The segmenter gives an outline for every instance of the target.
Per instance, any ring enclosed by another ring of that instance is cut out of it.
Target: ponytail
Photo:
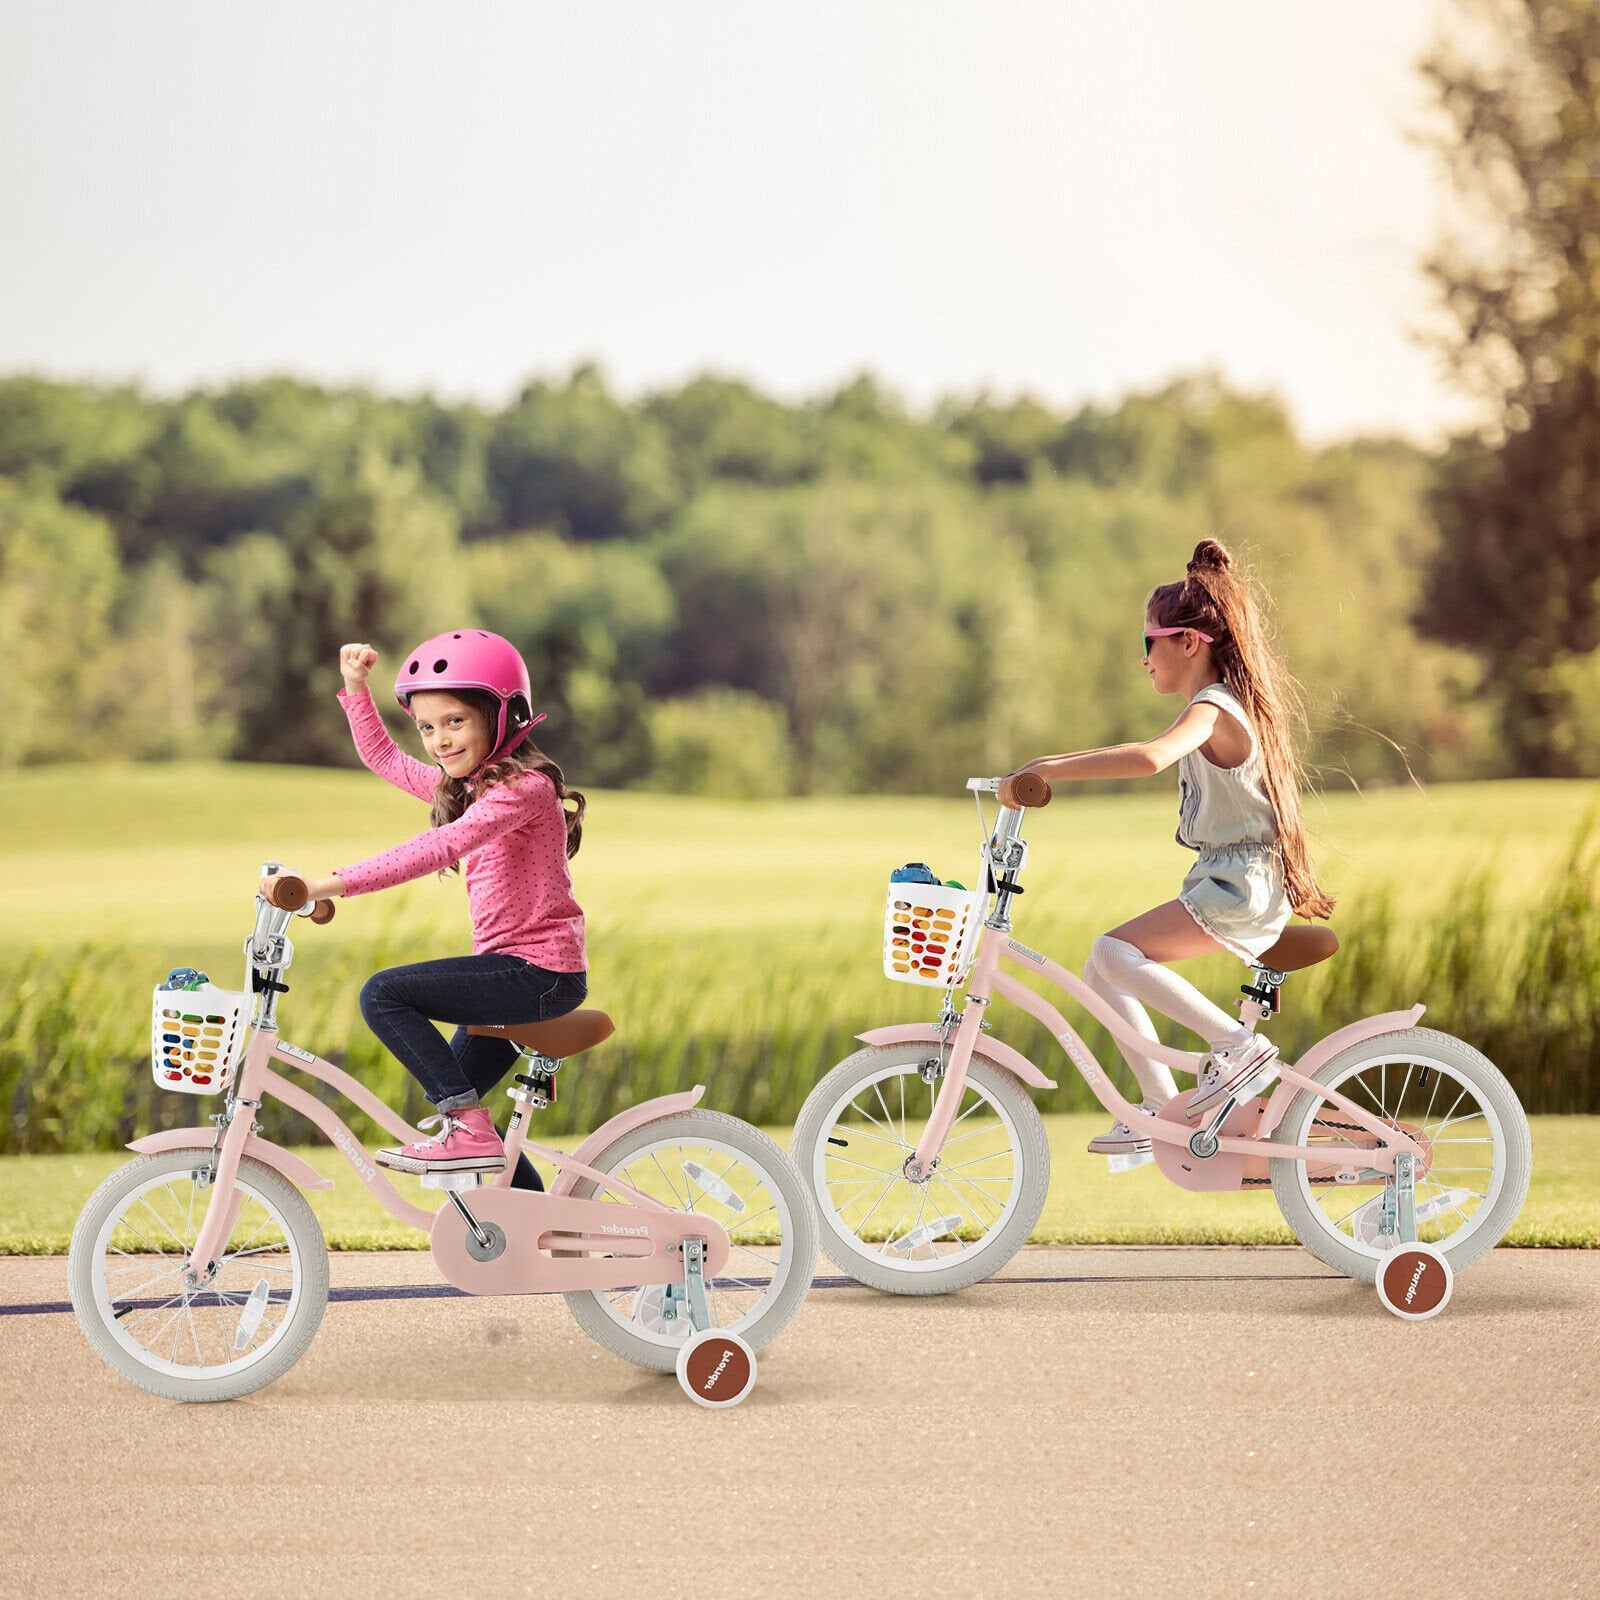
[[[1306,844],[1299,795],[1304,774],[1295,747],[1295,735],[1305,733],[1303,693],[1274,650],[1256,590],[1221,543],[1207,538],[1196,546],[1183,581],[1156,587],[1146,607],[1158,627],[1193,627],[1212,636],[1211,650],[1229,692],[1237,699],[1254,727],[1261,751],[1264,787],[1275,818],[1286,889],[1293,910],[1304,917],[1327,920],[1336,903],[1317,885]]]

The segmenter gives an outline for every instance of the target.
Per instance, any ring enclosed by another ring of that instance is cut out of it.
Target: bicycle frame
[[[1358,1150],[1365,1170],[1393,1176],[1398,1156],[1410,1154],[1423,1172],[1430,1156],[1422,1143],[1338,1093],[1312,1081],[1312,1075],[1339,1051],[1360,1040],[1416,1025],[1425,1007],[1374,1015],[1350,1024],[1318,1042],[1296,1065],[1278,1060],[1280,1082],[1266,1103],[1254,1098],[1232,1109],[1219,1133],[1214,1155],[1204,1160],[1189,1158],[1189,1140],[1196,1130],[1182,1117],[1181,1097],[1159,1112],[1147,1112],[1121,1096],[1081,1037],[1050,1002],[1018,978],[1000,969],[1001,960],[1033,969],[1072,996],[1121,1043],[1134,1052],[1191,1075],[1198,1074],[1206,1054],[1173,1049],[1138,1036],[1078,975],[1009,936],[1008,895],[1003,878],[967,983],[966,1002],[930,1118],[906,1167],[909,1175],[929,1173],[955,1120],[991,999],[998,994],[1033,1016],[1050,1030],[1097,1099],[1112,1115],[1151,1141],[1164,1174],[1186,1188],[1237,1188],[1247,1158],[1291,1158],[1327,1166],[1339,1159],[1330,1148],[1280,1143],[1271,1139],[1295,1092],[1310,1088],[1372,1136],[1374,1146]],[[1022,813],[1002,809],[1001,823],[985,850],[984,868],[992,873],[1018,870],[1025,857],[1019,837]],[[872,1045],[918,1041],[945,1045],[948,1029],[916,1025],[880,1029],[858,1036]],[[1055,1084],[1012,1048],[994,1040],[987,1053],[1036,1088]],[[1253,1028],[1260,1011],[1246,1004],[1247,1024]]]
[[[956,1114],[989,1000],[996,994],[1013,1002],[1048,1027],[1099,1102],[1113,1115],[1153,1141],[1184,1149],[1194,1129],[1186,1122],[1164,1119],[1129,1102],[1118,1092],[1080,1036],[1048,1000],[998,967],[1002,959],[1031,965],[1070,994],[1128,1048],[1192,1075],[1205,1059],[1204,1052],[1185,1052],[1149,1042],[1129,1028],[1080,977],[1004,934],[994,933],[982,943],[968,985],[966,1007],[954,1038],[941,1089],[912,1159],[925,1169],[938,1154]],[[1310,1075],[1341,1049],[1361,1039],[1414,1025],[1424,1008],[1420,1006],[1365,1018],[1319,1041],[1296,1066],[1279,1061],[1281,1083],[1263,1109],[1254,1134],[1244,1137],[1224,1133],[1218,1140],[1218,1155],[1290,1158],[1327,1164],[1330,1148],[1285,1144],[1268,1139],[1296,1090],[1313,1089],[1386,1146],[1360,1151],[1368,1168],[1392,1174],[1396,1156],[1409,1152],[1424,1164],[1427,1152],[1415,1140],[1339,1093],[1313,1083]],[[942,1039],[938,1027],[879,1029],[859,1037],[872,1044]]]
[[[648,1101],[619,1112],[586,1138],[572,1156],[525,1139],[522,1119],[506,1140],[507,1163],[492,1185],[472,1189],[473,1212],[503,1231],[506,1246],[492,1260],[481,1260],[468,1249],[466,1226],[449,1203],[432,1213],[408,1202],[380,1170],[339,1114],[277,1071],[287,1065],[331,1086],[404,1144],[424,1137],[367,1088],[337,1066],[279,1038],[275,1012],[279,988],[271,988],[216,1130],[195,1127],[171,1130],[134,1141],[128,1147],[143,1154],[210,1144],[214,1165],[211,1198],[188,1259],[189,1273],[203,1283],[237,1221],[245,1197],[236,1186],[240,1160],[247,1155],[278,1170],[303,1189],[324,1190],[334,1187],[299,1157],[258,1135],[253,1115],[269,1095],[300,1113],[321,1130],[383,1207],[405,1224],[429,1232],[434,1257],[448,1281],[471,1293],[531,1293],[675,1283],[683,1280],[683,1240],[704,1240],[704,1272],[714,1275],[727,1263],[728,1234],[713,1218],[674,1209],[591,1165],[602,1150],[635,1127],[691,1109],[703,1097],[703,1086]],[[284,933],[291,915],[259,902],[256,932],[246,949],[252,965],[275,984],[293,957]],[[518,1155],[526,1149],[559,1169],[548,1193],[510,1187]],[[573,1196],[572,1189],[585,1177],[612,1193],[622,1204]]]

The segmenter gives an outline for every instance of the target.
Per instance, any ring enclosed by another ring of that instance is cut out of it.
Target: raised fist
[[[378,652],[371,646],[362,642],[343,645],[340,651],[340,667],[346,689],[354,691],[365,687],[368,675],[378,660]]]

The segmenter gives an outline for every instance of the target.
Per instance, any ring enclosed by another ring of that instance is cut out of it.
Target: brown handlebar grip
[[[292,875],[276,875],[267,879],[268,888],[266,897],[273,906],[284,911],[295,912],[305,905],[310,897],[305,880]]]
[[[335,914],[335,907],[333,901],[326,899],[316,901],[313,911],[309,914],[309,919],[312,923],[320,925],[330,922]]]
[[[1012,788],[1021,807],[1042,807],[1048,805],[1052,797],[1052,793],[1049,783],[1038,774],[1030,772],[1019,775],[1013,781]]]

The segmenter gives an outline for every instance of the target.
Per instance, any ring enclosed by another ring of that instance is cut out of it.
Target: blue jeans
[[[359,997],[362,1015],[375,1035],[419,1081],[427,1099],[443,1113],[476,1103],[492,1091],[517,1060],[517,1047],[507,1040],[467,1034],[466,1025],[531,1023],[559,1018],[577,1008],[587,996],[586,974],[552,972],[509,954],[484,954],[433,960],[379,971],[366,981]],[[543,1185],[529,1160],[521,1156],[512,1187],[541,1189]],[[448,1044],[433,1025],[433,1020],[459,1024]]]

